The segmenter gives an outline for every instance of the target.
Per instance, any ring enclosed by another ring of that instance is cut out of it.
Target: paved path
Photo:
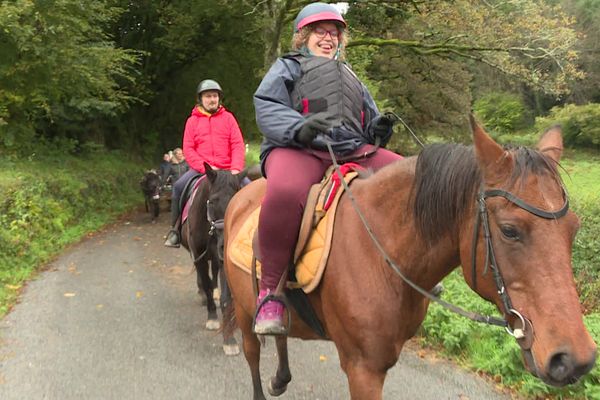
[[[222,354],[220,337],[203,329],[207,312],[201,307],[195,286],[195,275],[188,255],[184,250],[162,248],[162,236],[167,230],[167,215],[160,215],[161,222],[152,226],[146,214],[135,214],[70,248],[27,286],[18,305],[0,323],[0,400],[61,399],[144,399],[229,399],[251,400],[251,388],[249,372],[243,356],[227,358]],[[510,399],[508,395],[497,392],[491,384],[446,362],[420,358],[415,351],[405,350],[397,365],[389,373],[385,387],[384,399],[432,399]],[[335,348],[331,343],[290,340],[290,361],[294,379],[281,399],[349,399],[345,376],[340,369]],[[274,372],[276,363],[274,342],[268,342],[261,361],[264,381]]]

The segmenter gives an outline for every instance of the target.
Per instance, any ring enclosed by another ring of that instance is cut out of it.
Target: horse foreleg
[[[260,352],[261,344],[257,336],[252,331],[252,317],[247,314],[240,308],[236,308],[236,317],[242,332],[243,348],[244,354],[250,369],[253,387],[253,400],[266,400],[262,387],[260,372]]]
[[[219,302],[221,296],[219,286],[219,271],[222,270],[222,264],[217,255],[217,248],[216,244],[213,239],[209,245],[209,252],[211,255],[211,280],[213,291],[212,295],[215,300],[219,299]]]
[[[206,325],[206,329],[211,330],[218,330],[220,327],[220,323],[217,316],[216,305],[212,295],[213,290],[212,286],[212,282],[210,279],[208,271],[208,262],[205,257],[196,262],[197,280],[198,285],[204,293],[206,297],[206,304],[208,315]]]
[[[287,342],[287,336],[278,336],[275,338],[278,357],[278,368],[275,376],[271,377],[268,386],[268,393],[273,396],[278,396],[282,394],[287,390],[287,386],[292,378],[289,368],[289,364]]]
[[[382,398],[383,387],[386,374],[386,370],[378,370],[361,363],[354,364],[349,362],[344,369],[347,375],[349,384],[351,399],[354,400],[381,400]]]
[[[222,267],[219,272],[219,280],[221,284],[220,305],[222,313],[223,335],[223,351],[228,356],[238,355],[240,351],[237,341],[234,336],[236,324],[231,294],[228,283],[226,279],[224,270]]]

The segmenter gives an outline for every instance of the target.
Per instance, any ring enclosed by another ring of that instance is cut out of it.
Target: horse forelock
[[[516,147],[512,148],[507,145],[506,149],[512,152],[515,161],[509,184],[512,187],[518,184],[523,185],[526,181],[527,176],[531,174],[539,176],[546,176],[555,181],[557,185],[564,187],[562,179],[559,173],[559,164],[543,153],[535,149],[524,147]],[[522,187],[517,188],[522,190]]]
[[[415,172],[415,176],[411,193],[415,223],[419,235],[430,244],[435,242],[460,224],[470,210],[482,183],[482,173],[477,163],[473,147],[457,144],[435,144],[425,148],[418,157]],[[562,181],[555,162],[537,150],[524,147],[518,147],[512,148],[508,146],[504,148],[510,152],[514,160],[513,169],[505,186],[499,189],[508,190],[516,185],[523,185],[530,174],[541,176],[548,176],[558,184],[562,186]]]

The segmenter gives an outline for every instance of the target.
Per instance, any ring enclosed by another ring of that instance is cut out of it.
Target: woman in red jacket
[[[172,217],[172,226],[164,246],[175,247],[180,247],[179,228],[179,199],[187,183],[195,176],[205,174],[203,162],[207,163],[214,169],[221,169],[230,170],[233,174],[237,174],[244,168],[245,156],[245,147],[241,131],[235,117],[221,105],[223,91],[216,81],[208,79],[201,81],[197,88],[198,104],[193,110],[186,123],[183,140],[183,153],[191,169],[178,179],[173,188],[171,207]]]

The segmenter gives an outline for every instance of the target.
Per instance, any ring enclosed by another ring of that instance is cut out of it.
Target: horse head
[[[140,185],[142,190],[146,196],[150,198],[154,198],[158,199],[157,195],[158,196],[160,192],[160,188],[161,184],[159,175],[154,169],[145,171],[143,176],[140,181]]]
[[[549,385],[560,386],[572,383],[589,371],[595,364],[597,347],[584,325],[581,307],[572,272],[571,255],[574,238],[580,224],[575,213],[568,209],[568,199],[558,171],[558,166],[562,150],[561,128],[555,127],[544,133],[537,146],[537,150],[525,148],[502,148],[471,118],[476,162],[479,167],[479,183],[475,189],[478,193],[472,212],[478,216],[462,226],[460,234],[461,259],[466,282],[482,297],[495,303],[509,324],[508,329],[515,337],[520,346],[527,369]]]
[[[207,218],[210,225],[211,232],[217,235],[218,249],[220,259],[223,260],[223,232],[225,212],[231,199],[239,190],[242,182],[246,175],[246,171],[243,171],[238,174],[233,174],[227,170],[218,170],[214,169],[208,164],[204,162],[205,171],[209,184],[207,203]]]

